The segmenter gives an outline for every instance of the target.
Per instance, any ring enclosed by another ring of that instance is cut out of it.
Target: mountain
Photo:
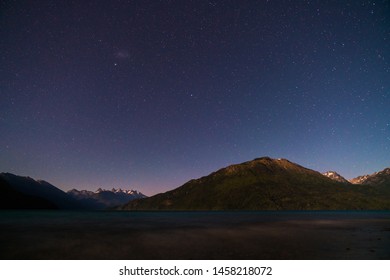
[[[66,193],[46,181],[40,180],[35,180],[29,177],[18,176],[10,173],[0,173],[0,209],[67,209],[90,210],[98,210],[125,204],[134,199],[146,198],[146,196],[139,192],[134,190],[129,190],[115,189],[109,190],[99,189],[95,192],[88,191],[84,190],[80,191],[74,189]]]
[[[96,209],[101,209],[118,206],[118,205],[122,205],[132,200],[137,199],[146,198],[145,195],[135,190],[122,190],[121,188],[117,189],[113,188],[112,190],[107,190],[99,188],[97,191],[93,192],[93,191],[84,190],[78,191],[80,190],[72,189],[66,193],[83,204]]]
[[[318,172],[308,169],[284,159],[272,159],[267,156],[250,161],[226,167],[201,178],[189,181],[179,188],[144,199],[132,201],[121,207],[122,210],[337,210],[360,209],[390,209],[390,196],[382,195],[381,191],[375,188],[368,188],[364,186],[341,183],[327,177]]]
[[[390,168],[387,168],[383,170],[378,172],[372,173],[374,174],[360,176],[350,180],[351,184],[357,184],[375,186],[389,186],[390,189]]]
[[[360,176],[359,176],[355,178],[349,180],[350,183],[355,184],[363,184],[364,182],[370,175],[362,175]]]
[[[58,206],[46,199],[32,195],[28,195],[14,189],[7,181],[3,179],[0,174],[0,209],[58,209]]]
[[[29,177],[18,176],[10,173],[0,173],[1,187],[1,194],[8,198],[5,208],[12,209],[20,208],[25,209],[25,208],[40,209],[81,209],[83,206],[64,192],[47,182],[40,180],[35,180]]]
[[[349,184],[350,182],[343,177],[341,175],[334,171],[328,171],[324,173],[323,174],[323,175],[331,179],[342,183],[346,183]]]

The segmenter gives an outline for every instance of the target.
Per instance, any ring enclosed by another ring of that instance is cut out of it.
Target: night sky
[[[62,189],[133,188],[150,195],[175,188],[191,179],[200,177],[225,166],[264,156],[284,158],[320,172],[335,170],[347,178],[374,172],[390,166],[390,1],[97,1],[22,1],[1,1],[0,17],[0,171],[46,180]]]

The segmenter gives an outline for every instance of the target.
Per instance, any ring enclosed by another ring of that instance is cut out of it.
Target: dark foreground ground
[[[134,212],[72,212],[50,211],[1,211],[0,216],[0,259],[7,259],[390,259],[390,212]]]

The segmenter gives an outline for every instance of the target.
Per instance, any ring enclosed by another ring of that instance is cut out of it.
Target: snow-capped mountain
[[[364,184],[364,182],[372,175],[361,175],[363,176],[359,176],[348,181],[351,183],[354,184]]]
[[[123,193],[129,195],[137,196],[146,197],[143,194],[136,190],[129,190],[118,188],[119,189],[113,188],[111,190],[101,189],[103,188],[99,188],[93,193],[109,192],[118,193],[116,194],[121,194]]]
[[[100,209],[121,205],[135,199],[145,198],[146,196],[140,192],[136,190],[126,190],[119,188],[118,189],[114,188],[110,190],[103,189],[99,187],[96,191],[80,190],[73,189],[67,192],[69,195],[87,205],[90,207]]]
[[[253,159],[254,160],[228,166],[197,179],[192,179],[178,188],[143,199],[131,201],[117,209],[128,210],[243,210],[326,210],[385,209],[390,208],[389,195],[380,195],[368,197],[364,188],[331,180],[318,172],[304,167],[285,159],[274,159],[267,157]]]
[[[351,183],[354,184],[373,185],[371,186],[378,185],[390,185],[390,168],[387,168],[383,170],[378,172],[372,173],[374,174],[360,176],[350,180]]]
[[[323,175],[333,180],[344,183],[349,183],[349,181],[347,180],[339,174],[337,172],[333,171],[328,171],[324,173],[323,174]]]

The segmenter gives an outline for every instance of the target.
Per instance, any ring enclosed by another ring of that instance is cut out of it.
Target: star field
[[[282,157],[319,171],[335,170],[347,178],[374,172],[390,166],[390,5],[388,1],[119,1],[2,1],[0,16],[0,171],[44,179],[65,190],[73,188],[94,190],[98,187],[133,187],[149,195],[176,187],[192,178],[200,177],[227,165],[263,156]]]

